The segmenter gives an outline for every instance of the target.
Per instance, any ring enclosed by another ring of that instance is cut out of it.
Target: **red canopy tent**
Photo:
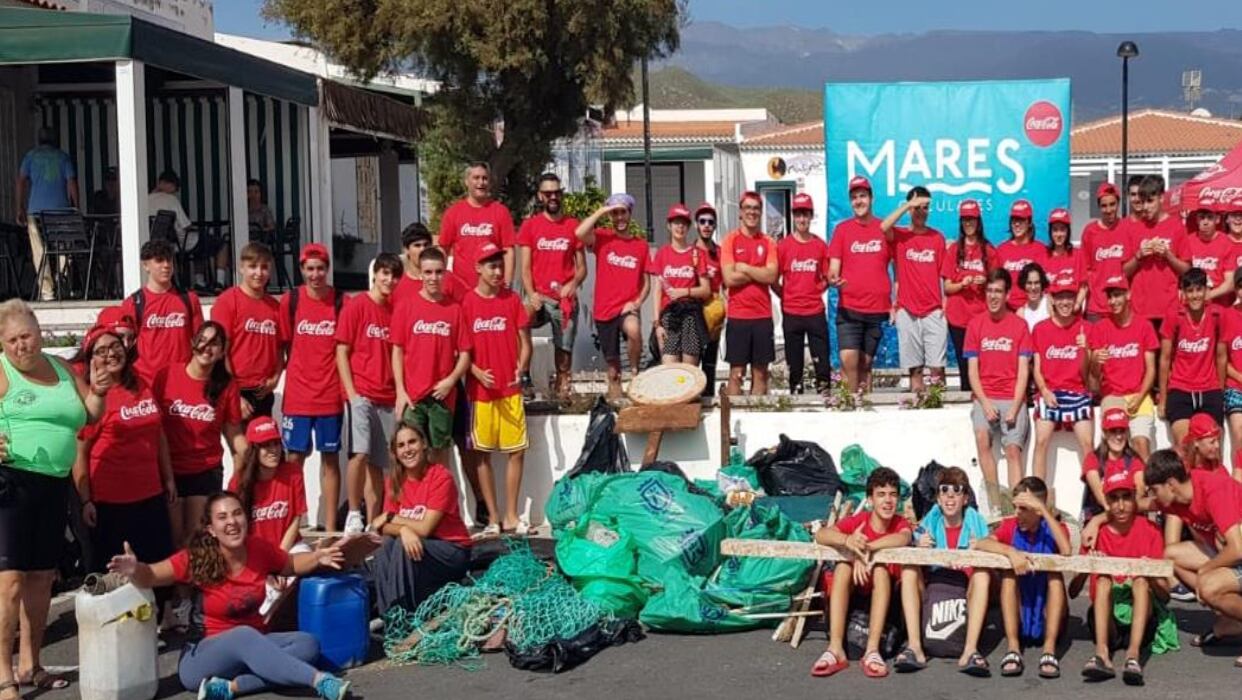
[[[1242,143],[1227,154],[1217,163],[1171,192],[1168,202],[1170,213],[1180,213],[1183,217],[1202,207],[1217,211],[1225,209],[1242,209]]]

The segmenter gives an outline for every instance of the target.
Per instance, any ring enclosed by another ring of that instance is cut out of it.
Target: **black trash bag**
[[[781,433],[778,446],[758,451],[746,464],[756,469],[765,492],[770,496],[803,496],[825,494],[834,495],[841,490],[842,484],[833,459],[824,449],[814,442],[793,440]]]
[[[613,620],[593,625],[571,639],[556,639],[544,645],[522,652],[509,642],[505,643],[505,650],[511,665],[515,668],[528,671],[558,673],[575,668],[606,648],[639,641],[646,637],[636,620]]]
[[[688,491],[693,494],[704,496],[715,499],[715,497],[695,484],[676,463],[668,461],[657,460],[640,468],[640,472],[656,471],[679,477],[686,482]]]
[[[917,519],[921,520],[937,501],[937,481],[940,473],[945,467],[934,460],[921,468],[912,486],[912,503]],[[977,501],[969,482],[966,487],[966,506],[978,508]]]
[[[622,439],[615,431],[616,412],[601,395],[590,413],[590,420],[582,451],[577,461],[567,476],[571,478],[584,473],[594,472],[608,474],[631,472],[629,458]]]
[[[866,651],[870,625],[869,611],[860,607],[852,607],[847,618],[846,643],[847,658],[855,660],[861,659]],[[898,605],[893,605],[888,614],[880,641],[879,652],[886,660],[896,656],[905,641],[905,633],[892,621],[902,616]],[[869,597],[866,603],[869,607]]]

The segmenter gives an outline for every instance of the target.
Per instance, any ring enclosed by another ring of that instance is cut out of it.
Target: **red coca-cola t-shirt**
[[[494,386],[490,389],[482,385],[471,373],[467,375],[467,388],[469,399],[476,401],[491,401],[519,394],[522,389],[516,379],[519,355],[519,331],[528,327],[529,318],[518,296],[507,288],[502,288],[494,298],[483,298],[475,291],[470,293],[462,305],[462,315],[471,337],[472,359],[473,366],[492,373]]]
[[[825,312],[824,292],[827,288],[827,277],[829,270],[828,245],[820,237],[812,235],[807,241],[802,241],[794,234],[781,239],[777,246],[778,267],[781,283],[781,300],[782,310],[786,315],[807,316],[822,316]]]
[[[649,249],[645,239],[618,236],[613,228],[597,228],[594,232],[594,241],[592,248],[596,258],[596,269],[593,306],[593,316],[596,321],[611,321],[621,314],[626,304],[636,300],[641,290],[643,278],[647,271]]]
[[[648,264],[648,272],[654,277],[653,284],[660,285],[662,290],[660,312],[664,310],[671,301],[667,293],[671,289],[692,289],[698,285],[700,277],[706,278],[705,253],[692,246],[682,251],[677,251],[670,243],[659,249]]]
[[[974,318],[967,327],[963,356],[967,358],[977,358],[982,393],[990,399],[1013,400],[1015,394],[1019,357],[1031,357],[1034,351],[1030,335],[1024,320],[1012,313],[1004,313],[999,320],[994,320],[988,312]]]
[[[391,343],[403,350],[404,389],[411,402],[416,403],[430,395],[436,384],[452,373],[457,361],[458,353],[471,351],[472,338],[463,321],[460,306],[445,299],[439,302],[430,301],[420,294],[393,313]],[[451,409],[455,405],[456,389],[453,389],[443,401]]]
[[[1181,308],[1167,315],[1161,326],[1161,339],[1172,341],[1172,363],[1168,383],[1169,388],[1190,392],[1219,390],[1221,386],[1215,363],[1217,343],[1220,337],[1220,308],[1210,304],[1205,307],[1201,320],[1197,323],[1192,320],[1187,309]]]
[[[194,379],[182,365],[165,367],[157,375],[153,388],[154,397],[159,406],[163,429],[169,446],[172,470],[178,475],[196,474],[222,465],[223,457],[222,437],[224,426],[241,423],[240,394],[236,381],[230,381],[213,405],[204,395],[207,381]]]
[[[959,284],[968,277],[979,275],[986,276],[987,271],[996,267],[995,248],[981,244],[967,245],[962,261],[958,262],[958,249],[964,244],[960,241],[950,244],[945,254],[941,272],[942,278]],[[967,285],[955,294],[946,294],[945,313],[948,324],[960,328],[965,328],[973,317],[986,312],[985,285]]]
[[[945,236],[936,229],[929,229],[919,232],[903,227],[894,227],[894,253],[897,284],[897,305],[913,316],[922,317],[942,307],[943,297],[940,273],[943,266],[945,251]]]
[[[1223,343],[1226,347],[1228,364],[1236,370],[1242,371],[1242,312],[1235,308],[1230,308],[1222,311],[1221,316],[1221,326],[1219,342]],[[1238,390],[1242,390],[1242,383],[1231,377],[1227,377],[1225,386]]]
[[[183,364],[189,361],[191,354],[191,339],[203,322],[203,313],[198,296],[192,292],[186,293],[191,306],[188,310],[180,294],[174,290],[162,293],[153,292],[144,286],[138,293],[144,296],[143,318],[139,319],[132,295],[126,298],[122,304],[123,308],[139,325],[136,344],[138,357],[134,364],[135,372],[149,385],[159,369],[170,364]]]
[[[892,290],[889,269],[892,251],[878,220],[873,217],[864,222],[854,218],[842,221],[834,228],[829,245],[829,257],[840,261],[840,277],[843,283],[839,291],[840,308],[862,313],[888,313],[892,305]]]
[[[393,289],[390,300],[394,312],[408,301],[419,295],[423,287],[422,279],[414,279],[403,273]],[[444,297],[453,302],[459,304],[464,298],[466,293],[470,291],[456,274],[447,270],[442,278],[441,291]]]
[[[1009,272],[1012,284],[1007,300],[1007,304],[1011,310],[1015,310],[1027,302],[1028,297],[1019,278],[1021,271],[1027,264],[1034,263],[1046,266],[1047,260],[1047,249],[1045,245],[1033,239],[1025,243],[1020,244],[1011,239],[996,247],[997,265]]]
[[[1081,467],[1084,480],[1086,475],[1090,473],[1096,473],[1101,475],[1102,480],[1106,480],[1113,475],[1119,473],[1125,473],[1142,474],[1146,464],[1136,454],[1128,460],[1123,457],[1119,458],[1107,458],[1101,474],[1099,460],[1095,452],[1090,452],[1084,459]]]
[[[770,237],[762,233],[753,236],[749,235],[740,228],[728,233],[721,247],[721,267],[743,263],[757,267],[765,267],[778,261],[776,244]],[[727,318],[741,320],[772,319],[772,309],[770,285],[750,281],[741,286],[728,288],[727,293],[728,302],[726,312]]]
[[[1211,240],[1205,241],[1197,234],[1184,236],[1178,244],[1176,255],[1179,259],[1187,261],[1192,267],[1197,267],[1205,271],[1209,280],[1209,288],[1215,288],[1226,283],[1232,286],[1232,276],[1236,266],[1233,256],[1233,245],[1225,234],[1217,233]],[[1236,299],[1236,294],[1227,294],[1212,301],[1225,308],[1232,307]]]
[[[390,329],[392,310],[388,304],[375,302],[367,292],[352,297],[344,306],[337,323],[336,342],[350,347],[350,370],[355,389],[359,395],[377,404],[389,406],[395,404],[396,396],[391,357]]]
[[[1173,503],[1166,507],[1157,505],[1161,511],[1179,517],[1199,536],[1206,542],[1219,547],[1223,544],[1222,533],[1242,522],[1242,483],[1237,482],[1225,469],[1190,469],[1189,474],[1193,490],[1193,498],[1190,504]]]
[[[1067,391],[1082,394],[1087,393],[1083,375],[1083,364],[1088,352],[1087,347],[1079,347],[1078,338],[1080,334],[1085,334],[1087,329],[1085,322],[1075,316],[1068,326],[1062,327],[1052,318],[1046,319],[1035,326],[1032,336],[1032,340],[1038,359],[1041,373],[1048,389],[1052,391]]]
[[[1097,220],[1093,220],[1084,227],[1081,240],[1081,247],[1087,268],[1087,276],[1089,287],[1087,308],[1089,312],[1102,315],[1110,314],[1104,282],[1110,278],[1124,275],[1123,264],[1135,255],[1128,220],[1119,219],[1117,223],[1111,228],[1106,227]]]
[[[289,561],[289,554],[261,538],[248,536],[245,541],[247,556],[245,566],[236,573],[226,573],[226,579],[218,584],[202,585],[196,584],[202,593],[202,603],[206,636],[210,637],[240,626],[249,626],[262,633],[266,632],[267,626],[259,610],[265,599],[267,576],[283,572]],[[179,583],[192,583],[188,550],[182,549],[169,559],[175,581]]]
[[[285,534],[291,526],[307,513],[308,509],[305,495],[304,478],[300,466],[290,462],[283,462],[277,468],[273,477],[267,480],[258,477],[255,482],[249,524],[249,537],[261,539],[280,549]],[[230,481],[229,490],[239,494],[239,473],[235,471]]]
[[[1178,305],[1178,275],[1162,255],[1152,254],[1140,258],[1130,282],[1132,304],[1134,311],[1145,318],[1161,319]],[[1167,217],[1161,221],[1153,224],[1143,220],[1133,220],[1128,227],[1131,234],[1131,247],[1134,255],[1138,255],[1144,243],[1160,239],[1175,253],[1181,249],[1179,243],[1186,235],[1180,221],[1173,217]]]
[[[305,287],[299,287],[281,298],[279,313],[279,329],[282,342],[290,344],[285,376],[295,381],[285,381],[282,408],[282,414],[286,416],[330,416],[342,413],[340,381],[335,359],[336,345],[335,339],[336,317],[335,295],[341,292],[329,288],[324,300],[313,299]],[[291,294],[298,294],[297,317],[291,324],[290,312]]]
[[[1242,266],[1242,240],[1237,240],[1226,234],[1225,237],[1229,242],[1231,247],[1231,253],[1229,261],[1229,265],[1235,269]]]
[[[559,296],[559,288],[571,282],[575,274],[575,259],[577,252],[583,249],[583,244],[574,234],[579,222],[574,218],[565,216],[554,222],[542,213],[528,218],[523,222],[517,237],[517,245],[525,247],[531,261],[531,273],[536,293],[553,298]]]
[[[1159,351],[1159,342],[1151,323],[1134,313],[1126,326],[1120,326],[1110,317],[1106,317],[1089,327],[1088,340],[1093,351],[1102,349],[1108,351],[1108,359],[1101,364],[1101,396],[1128,396],[1139,392],[1142,387],[1146,368],[1146,353]]]
[[[1100,527],[1094,550],[1101,555],[1111,557],[1160,560],[1164,559],[1164,539],[1163,532],[1142,515],[1136,515],[1127,532],[1123,533],[1116,530],[1113,525],[1106,523]],[[1124,575],[1110,575],[1110,580],[1116,583],[1124,582],[1129,578]],[[1098,576],[1093,574],[1090,578],[1090,584],[1093,595]]]
[[[384,510],[398,517],[414,521],[422,521],[429,511],[439,511],[442,515],[430,537],[466,547],[472,546],[472,540],[459,512],[458,490],[449,471],[440,464],[432,464],[427,466],[421,479],[412,478],[407,471],[401,490],[399,499],[393,500],[391,477],[384,490],[385,497]]]
[[[108,391],[105,400],[105,413],[100,420],[81,429],[78,438],[91,443],[88,462],[92,500],[99,503],[114,504],[134,503],[158,496],[163,490],[158,459],[161,430],[160,410],[151,391],[140,379],[137,389],[132,391],[118,384]]]
[[[1087,279],[1086,261],[1082,248],[1072,248],[1068,254],[1060,250],[1056,255],[1049,254],[1046,258],[1044,268],[1050,286],[1061,282],[1077,288],[1086,283]]]
[[[465,198],[448,207],[442,217],[437,245],[447,250],[451,247],[452,269],[470,289],[479,281],[476,268],[480,248],[489,241],[502,249],[513,248],[515,237],[512,215],[506,206],[494,200],[482,206],[474,206]]]
[[[221,324],[224,328],[227,336],[230,367],[240,387],[244,389],[256,388],[272,377],[279,366],[281,354],[281,340],[279,331],[280,303],[273,297],[265,293],[261,298],[255,299],[235,286],[221,293],[211,309],[211,319]]]

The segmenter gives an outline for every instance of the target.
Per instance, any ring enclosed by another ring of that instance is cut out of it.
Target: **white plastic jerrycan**
[[[158,685],[157,654],[157,626],[155,612],[155,599],[152,591],[126,584],[108,593],[97,596],[82,590],[75,596],[75,605],[79,643],[79,686],[81,700],[150,700],[155,697]]]

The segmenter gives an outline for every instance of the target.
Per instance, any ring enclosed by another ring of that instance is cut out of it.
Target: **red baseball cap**
[[[481,263],[495,257],[502,256],[505,251],[494,243],[489,241],[479,247],[477,263]]]
[[[1076,293],[1079,288],[1069,277],[1058,277],[1049,285],[1048,293],[1052,295],[1063,293]]]
[[[277,441],[281,439],[280,431],[275,422],[271,417],[261,416],[250,422],[246,431],[246,440],[251,445],[257,445],[273,441]]]
[[[747,199],[753,199],[757,201],[762,205],[762,198],[758,192],[747,190],[742,193],[739,200],[739,204],[743,204]]]
[[[132,316],[120,304],[102,308],[97,317],[95,325],[99,327],[110,328],[133,331],[137,324]]]
[[[965,199],[960,202],[959,207],[959,218],[981,218],[981,208],[979,202],[973,199]]]
[[[1110,430],[1125,429],[1129,429],[1129,417],[1125,409],[1118,407],[1113,407],[1105,411],[1101,420],[1101,428],[1106,431]]]
[[[1096,193],[1096,201],[1106,196],[1111,196],[1120,199],[1120,194],[1116,186],[1109,182],[1103,182],[1098,186]]]
[[[1114,492],[1126,490],[1135,492],[1136,488],[1135,480],[1133,472],[1125,471],[1120,471],[1112,474],[1104,480],[1103,486],[1103,490],[1106,495]]]
[[[1129,285],[1128,280],[1125,275],[1115,275],[1106,279],[1103,284],[1103,289],[1106,291],[1112,289],[1116,289],[1125,291],[1129,291]]]
[[[704,201],[693,211],[695,219],[701,214],[705,212],[709,212],[714,216],[717,214],[716,210],[711,203]]]
[[[89,354],[93,349],[96,342],[104,335],[110,334],[119,336],[119,333],[127,332],[132,336],[136,331],[131,318],[124,321],[111,324],[107,326],[97,324],[88,331],[84,338],[81,346],[85,353]]]
[[[798,211],[802,210],[809,211],[814,211],[814,205],[812,197],[806,193],[799,193],[792,199],[791,211]]]
[[[326,264],[330,264],[330,255],[328,249],[323,244],[317,243],[309,243],[302,246],[299,258],[299,263],[304,263],[311,259],[318,259],[322,261]]]
[[[1186,440],[1196,440],[1220,436],[1221,434],[1221,428],[1209,414],[1203,413],[1195,413],[1190,420]]]
[[[691,220],[691,212],[683,203],[678,203],[671,206],[668,211],[666,219],[668,221],[672,221],[680,218],[689,221]]]
[[[864,189],[872,193],[872,186],[869,180],[863,176],[855,176],[849,180],[848,187],[848,191],[852,193],[855,189]]]
[[[1011,207],[1010,214],[1010,218],[1022,218],[1029,219],[1033,218],[1033,208],[1030,202],[1023,199],[1015,201]]]
[[[1071,225],[1071,217],[1069,211],[1063,208],[1057,208],[1050,211],[1048,225],[1060,223],[1067,226]]]

